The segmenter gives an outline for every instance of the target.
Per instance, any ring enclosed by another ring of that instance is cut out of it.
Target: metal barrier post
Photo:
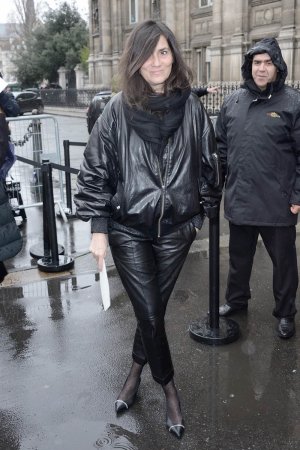
[[[32,143],[33,157],[33,161],[39,164],[41,163],[41,155],[43,151],[42,146],[41,122],[38,118],[32,120],[31,126],[32,130]],[[41,189],[42,185],[42,179],[41,170],[39,167],[35,167],[33,171],[32,182],[32,190],[35,196],[37,201],[41,201],[42,197],[42,193]]]
[[[219,317],[219,223],[219,206],[212,207],[208,217],[209,219],[209,312],[208,316],[192,323],[189,328],[189,331],[191,338],[205,344],[212,345],[220,345],[230,343],[236,340],[239,336],[239,327],[237,323],[231,319]]]
[[[59,256],[58,252],[57,235],[56,224],[55,219],[54,198],[53,194],[52,171],[51,163],[43,161],[42,167],[43,185],[43,207],[45,211],[45,217],[47,218],[50,244],[50,252],[51,256],[46,256],[38,260],[37,263],[38,268],[42,271],[49,272],[59,272],[67,270],[73,267],[74,263],[73,259],[67,256]]]
[[[71,184],[71,174],[67,172],[65,172],[66,193],[66,203],[67,207],[71,214],[72,214],[72,205]],[[65,140],[63,141],[64,153],[64,158],[65,166],[70,167],[70,142],[69,140]]]
[[[48,205],[51,205],[51,198],[49,198],[49,192],[51,191],[53,197],[52,170],[49,160],[43,160],[42,165],[40,169],[42,175],[43,199],[43,245],[37,244],[30,248],[30,255],[34,258],[38,259],[42,258],[46,261],[47,260],[51,261],[51,256],[53,253],[51,246],[51,242],[55,242],[54,254],[56,258],[56,251],[60,255],[64,255],[64,247],[57,244],[56,231],[56,224],[54,219],[55,237],[51,239],[52,228],[50,223],[48,214],[52,212],[50,207],[48,211]],[[49,165],[51,170],[50,181],[48,181],[47,172]],[[53,218],[52,223],[53,225]]]

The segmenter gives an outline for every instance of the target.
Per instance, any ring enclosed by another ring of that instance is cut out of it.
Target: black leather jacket
[[[143,141],[127,124],[122,105],[122,96],[120,92],[112,98],[97,121],[90,136],[78,177],[78,191],[74,197],[78,217],[86,221],[92,218],[92,232],[106,232],[102,222],[110,217],[117,223],[144,233],[152,230],[158,235],[165,234],[174,227],[189,221],[203,211],[202,201],[209,203],[220,200],[220,184],[217,155],[213,127],[204,108],[195,95],[191,94],[186,103],[183,121],[164,149],[160,159],[151,147],[151,143]]]

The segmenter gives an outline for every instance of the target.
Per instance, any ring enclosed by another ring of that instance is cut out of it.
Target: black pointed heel
[[[115,410],[116,414],[126,411],[134,404],[136,399],[141,379],[138,380],[140,381],[138,381],[135,393],[129,398],[124,400],[118,399],[115,402]]]
[[[184,423],[183,420],[181,424],[173,424],[171,420],[167,417],[166,423],[166,427],[170,433],[174,435],[177,439],[181,439],[183,436],[185,429]]]

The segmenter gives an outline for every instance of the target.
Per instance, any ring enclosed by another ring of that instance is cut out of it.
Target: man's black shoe
[[[238,312],[247,310],[248,308],[248,304],[241,305],[237,306],[232,306],[227,303],[225,303],[219,307],[219,316],[223,316],[224,317],[229,316],[233,314]]]
[[[279,318],[278,329],[278,336],[283,339],[287,339],[291,337],[295,334],[295,322],[293,318],[281,318],[280,320]]]

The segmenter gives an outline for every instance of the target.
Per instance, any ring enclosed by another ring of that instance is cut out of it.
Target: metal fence
[[[51,106],[80,107],[88,106],[95,95],[99,90],[91,89],[87,90],[81,89],[45,89],[40,92],[45,105]],[[219,92],[215,94],[211,94],[201,97],[201,99],[207,111],[211,115],[215,115],[219,113],[222,104],[225,97],[232,92],[240,87],[241,82],[224,82],[220,83],[213,83],[208,86],[217,85],[219,88]],[[286,82],[291,86],[299,90],[300,90],[300,81],[296,81],[292,82]],[[110,88],[104,88],[100,90],[110,90]],[[197,87],[203,87],[202,85]]]
[[[219,112],[225,97],[237,89],[241,86],[241,82],[223,82],[220,84],[213,84],[219,86],[219,92],[214,94],[209,94],[201,97],[201,101],[202,101],[209,115],[217,115]],[[290,85],[290,86],[296,88],[294,89],[300,90],[300,81],[295,81],[293,82],[287,82],[286,84]]]
[[[45,106],[50,106],[73,107],[87,107],[93,98],[99,91],[99,89],[91,89],[87,90],[79,89],[41,89],[41,96]],[[111,90],[109,88],[103,90]]]
[[[18,210],[20,206],[22,211],[29,207],[42,205],[42,179],[40,166],[43,160],[48,160],[53,163],[60,164],[61,160],[59,140],[59,132],[57,120],[53,116],[47,115],[26,115],[7,119],[11,132],[11,140],[15,146],[15,152],[17,160],[11,169],[6,180],[7,187],[13,209]],[[61,171],[56,171],[53,178],[53,182],[55,201],[60,207],[64,202],[63,180]],[[23,211],[22,217],[25,218],[25,214]]]

